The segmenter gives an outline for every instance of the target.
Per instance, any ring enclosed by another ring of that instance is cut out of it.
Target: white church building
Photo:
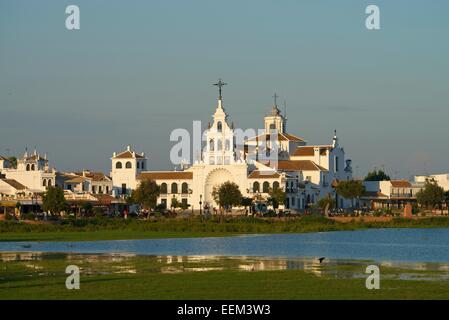
[[[305,140],[286,131],[286,118],[278,108],[275,94],[275,102],[271,111],[264,119],[264,134],[246,139],[243,147],[236,144],[236,135],[233,125],[229,123],[229,117],[224,108],[221,90],[224,83],[220,81],[216,84],[219,88],[219,96],[212,123],[205,132],[205,141],[200,158],[191,165],[182,167],[181,171],[149,171],[148,159],[144,153],[139,153],[129,148],[119,153],[114,153],[111,159],[112,163],[111,173],[113,192],[117,197],[129,194],[143,179],[153,179],[162,189],[157,203],[170,207],[173,197],[183,203],[190,205],[190,209],[199,210],[201,206],[211,208],[218,208],[211,193],[215,187],[227,181],[236,183],[244,197],[262,200],[268,198],[268,193],[271,188],[282,188],[286,193],[285,208],[293,210],[303,210],[314,204],[322,197],[330,195],[337,199],[338,207],[348,207],[351,202],[336,195],[334,187],[338,181],[352,179],[351,160],[345,158],[345,150],[340,146],[336,131],[330,145],[308,145]]]
[[[54,186],[56,181],[56,170],[49,167],[49,163],[46,155],[42,156],[35,150],[31,155],[26,150],[22,157],[17,160],[17,168],[12,168],[6,158],[2,157],[2,161],[0,161],[0,172],[9,182],[13,181],[12,185],[19,186],[23,193],[25,189],[29,193],[35,193],[44,192],[48,186]]]

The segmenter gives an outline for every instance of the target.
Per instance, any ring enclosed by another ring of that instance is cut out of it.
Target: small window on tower
[[[270,124],[270,128],[269,126],[270,130],[275,130],[276,128],[276,124],[275,125],[274,123]]]
[[[217,130],[218,132],[222,132],[222,123],[220,120],[217,124]]]

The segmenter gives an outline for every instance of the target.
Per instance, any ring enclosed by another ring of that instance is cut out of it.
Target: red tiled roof
[[[104,205],[110,205],[112,201],[116,200],[115,198],[107,194],[93,194],[93,196],[97,199],[99,204]]]
[[[143,180],[147,179],[154,180],[188,180],[193,179],[193,173],[189,171],[161,171],[159,172],[143,172],[136,178],[139,180]]]
[[[277,136],[277,141],[287,141],[302,142],[306,142],[303,139],[291,134],[283,133],[278,133]],[[269,141],[270,139],[270,134],[264,134],[248,139],[248,141],[253,141],[257,140],[264,141]]]
[[[318,165],[312,161],[310,160],[280,160],[277,162],[277,166],[278,170],[287,171],[329,171],[323,167]],[[274,162],[269,164],[270,168],[275,166]]]
[[[409,181],[405,180],[391,180],[391,185],[394,187],[405,188],[412,187],[411,183]]]
[[[85,177],[92,179],[94,181],[99,181],[111,179],[103,173],[101,172],[86,172],[85,175]],[[84,176],[83,173],[84,172],[76,172],[75,174],[82,177]]]
[[[301,146],[303,147],[298,147],[292,155],[293,156],[314,156],[314,147],[306,146]]]
[[[280,176],[281,175],[277,173],[272,171],[266,171],[254,170],[249,174],[248,178],[252,179],[263,178],[279,178]]]
[[[128,150],[119,154],[112,158],[118,159],[127,158],[134,158],[133,154],[134,153]],[[146,158],[141,154],[135,153],[135,158],[137,158],[141,159]]]
[[[17,181],[13,179],[0,179],[12,187],[17,190],[25,190],[26,188],[26,187]]]

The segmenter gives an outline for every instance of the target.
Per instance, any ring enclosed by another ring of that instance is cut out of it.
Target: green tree
[[[219,205],[219,206],[228,210],[233,207],[241,205],[242,199],[242,195],[237,184],[232,182],[228,181],[217,187],[214,187],[212,194],[215,200]]]
[[[85,215],[89,215],[92,211],[93,210],[93,206],[92,203],[88,202],[83,202],[81,205],[81,209],[83,210]]]
[[[190,204],[184,202],[180,202],[179,207],[180,209],[185,211],[186,210],[190,207]]]
[[[367,181],[387,181],[391,180],[389,176],[382,170],[373,170],[368,173],[364,180]]]
[[[59,214],[66,209],[67,205],[66,201],[64,197],[64,193],[62,189],[58,187],[55,187],[51,186],[47,188],[47,191],[43,194],[42,199],[43,204],[42,206],[44,211],[53,214]]]
[[[272,205],[274,209],[278,209],[280,204],[286,203],[285,202],[286,198],[286,194],[282,189],[278,188],[270,188],[269,193],[269,198],[268,200]]]
[[[12,157],[8,157],[7,159],[9,163],[10,168],[17,168],[17,158],[14,156],[10,156]]]
[[[248,197],[242,197],[242,199],[240,205],[246,208],[245,209],[247,212],[248,207],[251,207],[253,203],[253,199]]]
[[[424,188],[416,194],[417,202],[421,205],[427,208],[431,207],[432,209],[443,202],[445,200],[444,189],[438,185],[435,181],[427,181]]]
[[[171,207],[175,213],[176,209],[177,207],[178,209],[181,205],[181,203],[176,199],[178,198],[173,197],[171,201]]]
[[[335,208],[336,204],[336,202],[334,198],[330,197],[330,193],[329,195],[318,200],[318,207],[322,209],[323,210],[330,210]]]
[[[339,181],[338,186],[337,184],[336,190],[337,194],[341,196],[346,199],[351,199],[351,207],[353,207],[353,202],[354,198],[358,198],[364,193],[365,189],[362,182],[357,180],[347,180],[343,181]]]
[[[142,208],[147,209],[154,209],[157,203],[157,199],[160,193],[160,188],[155,181],[149,179],[141,181],[137,188],[134,190],[132,192],[130,201],[139,204]]]

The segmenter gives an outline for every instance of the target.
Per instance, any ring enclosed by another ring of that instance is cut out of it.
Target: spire
[[[285,99],[284,102],[284,124],[283,128],[284,132],[287,132],[287,104]]]
[[[338,141],[337,132],[335,128],[334,133],[333,141],[332,145],[334,148],[338,146]]]
[[[277,102],[277,98],[279,97],[276,93],[275,91],[273,98],[274,98],[274,104],[270,114],[272,116],[276,116],[280,115],[280,110],[278,109]]]
[[[221,79],[221,77],[218,82],[213,85],[218,86],[219,90],[219,99],[221,102],[222,98],[222,87],[228,84],[226,83],[224,83]]]
[[[279,97],[276,93],[275,91],[273,98],[274,98],[274,107],[278,108],[277,107],[277,98]]]

